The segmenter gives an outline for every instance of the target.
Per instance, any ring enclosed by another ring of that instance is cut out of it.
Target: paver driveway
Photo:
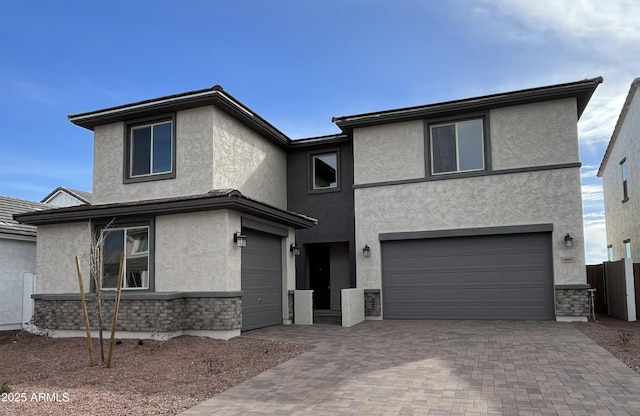
[[[311,344],[315,348],[186,411],[182,415],[235,414],[301,414],[312,415],[349,414],[388,415],[640,415],[640,376],[569,324],[556,322],[472,321],[367,321],[352,328],[321,324],[310,326],[279,326],[248,332],[244,336]]]

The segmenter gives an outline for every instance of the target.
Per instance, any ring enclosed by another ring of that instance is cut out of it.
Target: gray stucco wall
[[[88,257],[91,241],[91,230],[88,222],[73,223],[38,226],[37,247],[37,266],[36,293],[47,293],[51,294],[64,293],[79,293],[75,256],[80,256],[83,276],[83,283],[85,291],[89,290],[90,280],[88,262]]]
[[[356,256],[358,288],[372,289],[381,288],[381,260],[379,233],[423,231],[552,223],[554,228],[552,237],[555,284],[586,283],[579,168],[489,176],[360,189],[355,189],[356,243],[358,247],[368,244],[371,248],[371,257]],[[565,248],[563,238],[569,232],[574,239],[574,248]],[[561,263],[561,257],[575,257],[575,263]]]
[[[94,204],[131,201],[200,194],[216,189],[233,188],[254,199],[282,208],[286,207],[286,154],[282,149],[245,126],[213,105],[176,112],[176,177],[172,179],[123,184],[124,156],[124,123],[116,123],[96,127],[94,133],[94,171],[93,194]]]
[[[116,123],[96,127],[94,132],[93,204],[121,202],[206,193],[213,188],[212,178],[213,174],[213,105],[178,112],[176,116],[176,179],[123,184],[124,154],[124,123]]]
[[[613,246],[613,261],[625,257],[624,239],[630,239],[632,255],[635,261],[640,261],[640,122],[640,98],[638,92],[636,92],[615,142],[612,148],[602,174],[603,184],[607,244]],[[623,203],[623,191],[620,161],[626,157],[627,168],[628,200]]]
[[[354,228],[353,171],[353,156],[351,143],[340,143],[299,148],[289,152],[287,156],[287,167],[288,209],[295,212],[299,212],[317,219],[319,224],[309,229],[296,230],[295,240],[302,250],[301,255],[296,257],[296,285],[292,288],[303,289],[308,289],[308,283],[306,277],[305,244],[320,243],[349,242],[350,258],[354,258],[355,250]],[[340,182],[340,191],[314,193],[310,191],[309,176],[311,171],[310,162],[311,154],[338,149],[340,156],[340,164],[339,168]],[[349,266],[350,272],[350,285],[355,288],[355,262],[351,261]]]
[[[565,99],[555,101],[508,107],[490,111],[490,123],[492,155],[492,165],[494,170],[548,165],[579,161],[578,146],[576,99]]]
[[[424,124],[423,120],[413,121],[359,129],[355,129],[353,143],[355,164],[357,168],[354,173],[354,181],[359,184],[425,177],[424,148]],[[388,168],[393,165],[393,169]]]
[[[155,245],[156,251],[155,286],[157,292],[188,291],[240,291],[240,267],[241,251],[235,245],[232,238],[234,232],[240,229],[240,217],[238,213],[225,210],[218,210],[156,217]]]
[[[377,129],[371,128],[357,130],[354,134],[354,149],[364,148],[373,139],[381,148],[370,154],[355,154],[355,188],[356,247],[371,246],[371,257],[356,256],[358,288],[379,289],[381,285],[380,233],[424,231],[553,223],[553,256],[555,284],[585,284],[583,226],[580,173],[577,167],[462,178],[456,178],[391,185],[357,188],[362,184],[372,184],[371,178],[385,179],[412,179],[423,170],[427,152],[419,149],[419,139],[424,141],[424,133],[417,134],[416,130],[425,124],[421,122],[397,123],[394,128]],[[576,123],[576,106],[574,98],[491,110],[489,117],[492,170],[541,166],[579,162]],[[400,158],[398,147],[409,145],[418,156]],[[562,239],[567,232],[574,238],[574,247],[566,248]],[[575,262],[565,263],[561,262],[562,257],[572,257]],[[376,165],[376,173],[371,170],[371,164]],[[378,155],[397,155],[382,158]],[[387,140],[380,139],[387,134]]]
[[[231,188],[240,190],[243,194],[259,201],[281,208],[286,208],[286,153],[274,144],[240,123],[221,110],[214,108],[213,115],[213,135],[214,139],[213,154],[213,188]]]
[[[35,241],[28,241],[8,239],[0,239],[0,328],[4,325],[17,325],[22,324],[23,278],[23,273],[35,273],[36,267],[36,245]]]

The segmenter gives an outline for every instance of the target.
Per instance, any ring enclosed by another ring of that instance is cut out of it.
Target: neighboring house
[[[36,271],[36,227],[19,223],[13,219],[13,215],[22,212],[41,209],[46,206],[40,203],[2,196],[0,198],[0,330],[21,329],[31,318],[31,314],[27,311],[27,318],[22,311],[31,309],[31,301],[28,297],[32,292],[33,275]],[[25,289],[27,294],[25,306]]]
[[[640,85],[640,78],[636,78],[632,83],[602,161],[597,175],[603,179],[603,187],[608,255],[608,260],[613,261],[628,257],[640,260],[640,98],[637,92]]]
[[[80,205],[87,205],[91,204],[91,193],[66,187],[58,187],[40,201],[49,205],[60,207],[64,207]]]
[[[577,121],[602,78],[588,80],[429,105],[334,118],[342,134],[293,141],[218,86],[206,89],[70,116],[72,123],[94,131],[94,179],[91,205],[17,215],[20,221],[38,226],[38,283],[35,312],[41,324],[61,335],[81,334],[82,322],[73,256],[86,254],[97,235],[103,234],[102,285],[113,289],[119,252],[125,251],[125,280],[119,328],[130,335],[191,333],[220,337],[233,336],[244,330],[294,321],[291,293],[296,289],[314,289],[315,310],[339,314],[341,288],[361,288],[368,319],[584,319],[588,315],[578,150]],[[86,274],[85,287],[93,289]]]

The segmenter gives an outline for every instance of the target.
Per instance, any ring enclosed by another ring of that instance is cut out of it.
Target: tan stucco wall
[[[567,163],[579,161],[577,127],[576,99],[570,98],[561,100],[501,108],[490,111],[490,131],[492,154],[492,168],[495,170]]]
[[[602,174],[603,184],[607,244],[613,246],[613,260],[617,260],[625,256],[624,239],[630,239],[632,258],[636,261],[640,261],[640,94],[636,91],[616,140],[612,148]],[[620,162],[626,157],[627,169],[628,201],[622,204],[623,196],[622,178]]]
[[[286,208],[286,153],[274,144],[238,122],[220,109],[214,108],[213,129],[214,144],[213,149],[213,188],[231,188],[240,190],[243,195],[280,208]]]
[[[75,260],[75,256],[80,256],[85,293],[90,291],[89,253],[91,240],[91,233],[88,221],[74,223],[38,226],[37,243],[36,270],[37,275],[36,284],[36,293],[46,293],[50,294],[63,293],[80,293]]]
[[[93,204],[131,201],[206,193],[212,189],[212,144],[213,106],[208,106],[178,112],[176,116],[176,179],[123,184],[124,154],[124,123],[116,123],[96,127],[94,131],[94,155]]]
[[[424,144],[424,121],[411,121],[380,126],[356,129],[354,133],[353,145],[354,149],[354,183],[371,183],[424,177],[425,173]]]
[[[541,224],[552,223],[554,230],[552,235],[555,284],[586,284],[579,167],[545,171],[426,182],[422,183],[355,189],[356,237],[356,247],[371,246],[371,257],[356,256],[358,287],[376,289],[381,287],[381,255],[379,233],[442,230]],[[567,232],[574,238],[574,248],[565,248],[563,238]],[[575,263],[561,263],[561,257],[575,257]]]
[[[236,247],[233,241],[233,233],[240,229],[240,217],[238,213],[226,210],[213,211],[163,216],[156,217],[155,249],[155,288],[157,292],[180,291],[240,291],[240,277],[241,255],[240,249]]]

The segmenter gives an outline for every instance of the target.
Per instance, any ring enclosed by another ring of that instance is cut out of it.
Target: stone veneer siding
[[[228,330],[241,329],[242,321],[242,304],[240,296],[216,298],[212,297],[187,297],[171,299],[121,299],[117,325],[117,331],[162,332],[174,332],[182,330]],[[84,330],[84,321],[81,302],[76,300],[35,299],[33,323],[38,327],[44,330]],[[109,329],[112,323],[114,299],[104,299],[103,304],[103,326]],[[97,310],[95,300],[87,300],[90,322],[92,329],[97,329]]]
[[[370,290],[365,290],[364,298],[365,304],[365,316],[377,316],[377,317],[381,316],[381,303],[380,290],[376,289]]]
[[[588,285],[583,287],[568,288],[556,287],[555,291],[556,299],[555,303],[557,316],[589,316],[589,304]]]
[[[294,291],[289,289],[288,294],[288,304],[289,312],[288,314],[290,322],[294,322]]]

